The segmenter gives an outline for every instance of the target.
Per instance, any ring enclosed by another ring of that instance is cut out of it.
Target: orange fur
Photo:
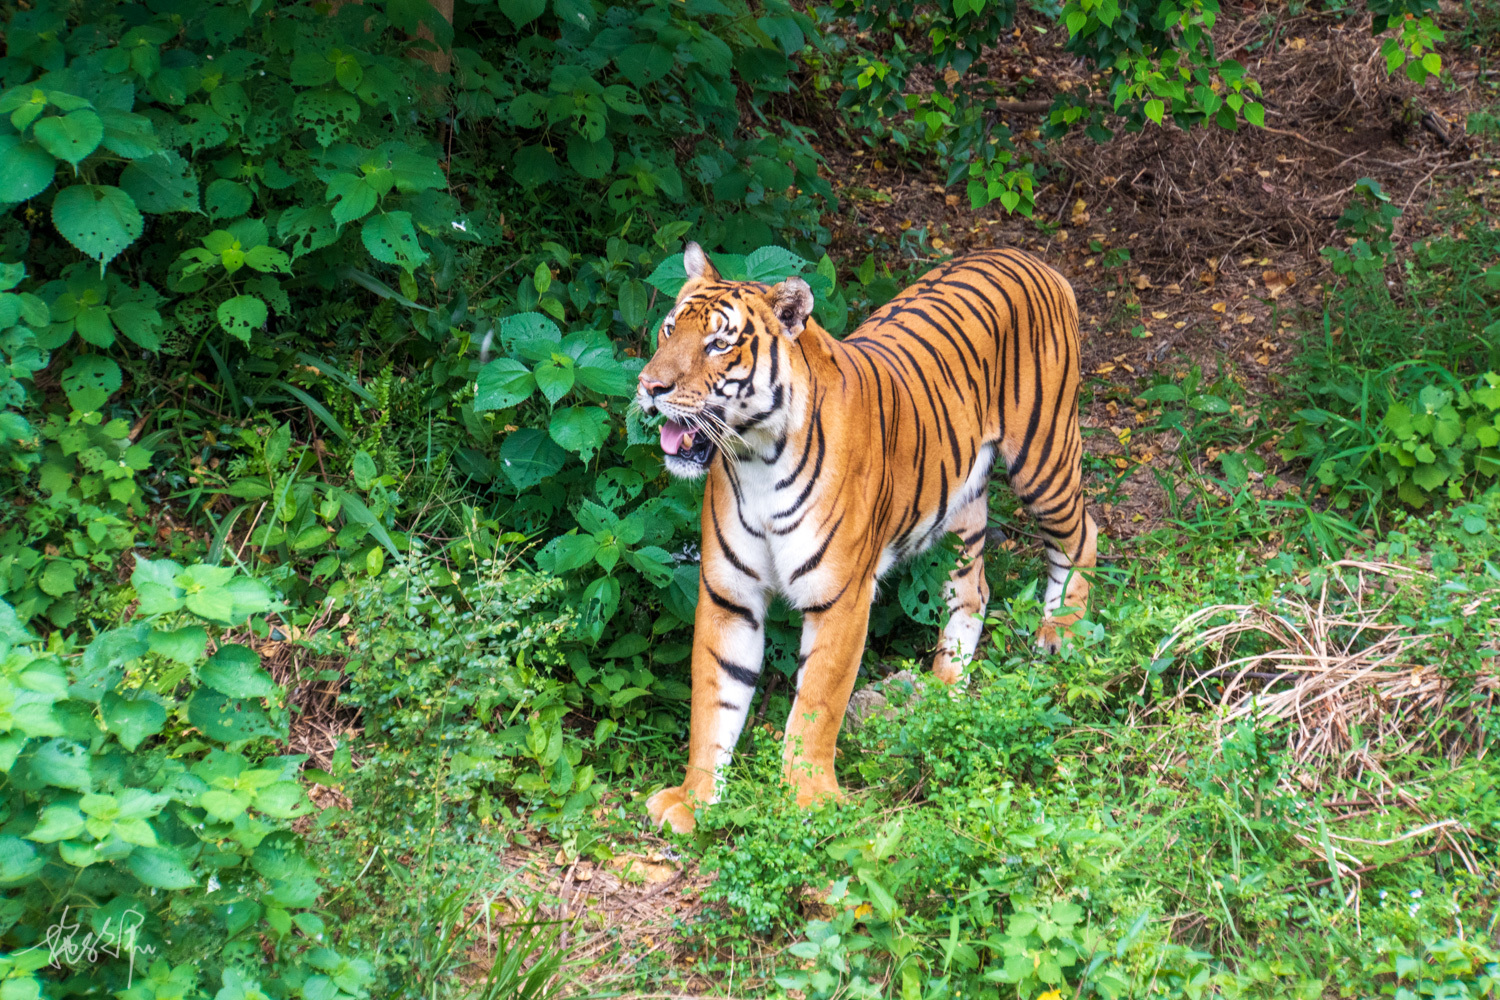
[[[978,253],[940,266],[879,310],[846,340],[836,340],[811,319],[812,293],[799,278],[773,286],[722,281],[700,249],[690,243],[685,259],[689,277],[661,330],[658,349],[642,373],[638,403],[669,418],[662,440],[669,471],[682,476],[706,475],[700,584],[692,663],[692,712],[688,769],[683,785],[657,793],[647,803],[653,821],[690,831],[696,805],[714,801],[717,777],[738,739],[761,666],[765,609],[774,592],[802,611],[804,626],[796,700],[786,727],[785,774],[802,804],[839,791],[833,768],[835,743],[864,649],[871,602],[879,575],[953,531],[961,537],[964,555],[949,584],[950,621],[932,669],[943,682],[956,683],[977,642],[988,594],[981,556],[987,526],[986,483],[992,461],[1002,460],[1011,485],[1036,517],[1049,543],[1048,617],[1037,637],[1054,651],[1086,606],[1098,531],[1084,508],[1077,402],[1080,375],[1077,307],[1069,284],[1059,273],[1019,250]]]

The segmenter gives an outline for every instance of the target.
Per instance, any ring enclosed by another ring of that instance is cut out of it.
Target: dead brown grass
[[[1500,672],[1473,670],[1461,662],[1447,633],[1417,630],[1397,620],[1391,610],[1399,595],[1431,578],[1423,571],[1384,562],[1345,560],[1327,565],[1327,573],[1312,595],[1285,592],[1270,603],[1208,606],[1182,620],[1161,650],[1180,657],[1206,652],[1209,665],[1187,683],[1177,701],[1203,697],[1214,703],[1217,734],[1245,717],[1263,720],[1284,731],[1290,758],[1307,773],[1348,776],[1362,772],[1385,773],[1384,761],[1415,752],[1443,753],[1455,764],[1463,756],[1483,757],[1485,750],[1479,719],[1500,705]],[[1500,589],[1474,594],[1462,610],[1466,628],[1485,630],[1491,649],[1500,641]],[[1459,691],[1465,695],[1462,705],[1452,703]]]

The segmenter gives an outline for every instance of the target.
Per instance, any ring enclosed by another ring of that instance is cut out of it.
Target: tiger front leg
[[[805,611],[796,694],[785,731],[784,778],[794,788],[798,805],[805,806],[823,798],[840,796],[834,765],[836,742],[851,695],[866,642],[873,582],[868,580],[858,589],[851,587],[827,610]]]
[[[764,645],[765,592],[737,593],[729,588],[734,574],[717,568],[706,551],[701,571],[691,668],[692,678],[689,760],[683,785],[660,790],[645,803],[654,828],[667,824],[677,833],[689,833],[694,828],[696,807],[716,802],[718,789],[742,731],[761,669]]]

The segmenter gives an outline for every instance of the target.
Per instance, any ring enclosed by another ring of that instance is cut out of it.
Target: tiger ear
[[[720,275],[699,244],[690,241],[686,245],[684,252],[684,265],[687,276],[691,279],[711,281],[718,281]]]
[[[772,287],[767,296],[769,302],[789,337],[796,339],[804,329],[806,322],[812,311],[814,304],[813,294],[808,284],[802,278],[792,277]]]

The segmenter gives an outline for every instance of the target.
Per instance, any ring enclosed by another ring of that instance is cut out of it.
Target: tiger
[[[775,284],[724,280],[699,244],[688,242],[683,257],[686,280],[659,328],[657,349],[639,374],[635,402],[644,414],[662,416],[659,440],[667,473],[687,480],[706,476],[701,509],[700,572],[691,663],[690,735],[685,780],[651,796],[645,804],[654,827],[691,832],[698,807],[715,801],[746,719],[762,665],[767,608],[776,593],[800,612],[803,621],[792,710],[784,730],[783,773],[801,807],[840,792],[834,769],[835,745],[865,648],[871,605],[883,574],[952,533],[960,538],[960,559],[943,589],[950,612],[931,669],[943,684],[958,684],[977,648],[989,595],[982,557],[988,527],[987,485],[994,461],[1003,460],[1009,484],[1040,525],[1048,562],[1043,621],[1035,638],[1042,649],[1056,653],[1087,607],[1090,571],[1096,564],[1098,529],[1085,507],[1078,403],[1081,380],[1079,317],[1073,289],[1060,273],[1026,252],[1008,248],[976,252],[941,264],[876,311],[846,339],[835,339],[813,318],[814,296],[808,282],[794,276]]]

